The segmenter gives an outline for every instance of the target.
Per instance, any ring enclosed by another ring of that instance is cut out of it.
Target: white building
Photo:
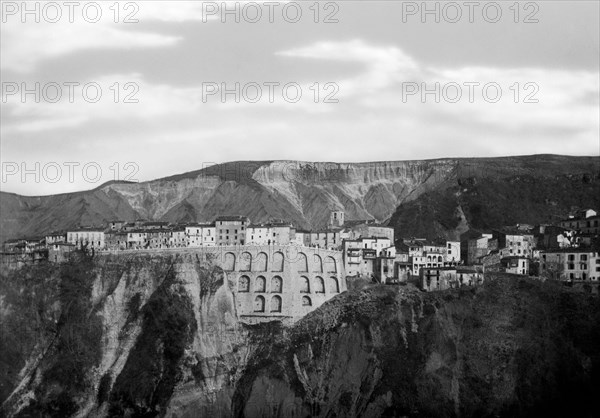
[[[216,227],[212,224],[191,224],[185,226],[186,245],[189,247],[194,247],[215,246],[216,244],[215,235],[216,237]],[[172,242],[177,243],[178,238],[179,238],[177,233]]]
[[[255,245],[264,246],[272,244],[274,240],[273,231],[272,227],[268,224],[252,224],[247,227],[246,232],[246,245]]]
[[[105,236],[103,228],[97,228],[92,227],[88,228],[81,228],[70,231],[67,232],[67,242],[73,244],[79,249],[86,247],[89,249],[99,250],[105,248]]]

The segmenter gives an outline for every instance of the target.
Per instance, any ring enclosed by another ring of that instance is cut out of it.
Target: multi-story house
[[[186,235],[186,225],[172,225],[169,231],[169,248],[180,248],[188,246],[188,241]]]
[[[460,263],[461,257],[460,242],[456,241],[447,241],[444,243],[434,243],[421,239],[404,239],[403,242],[398,244],[398,249],[403,253],[408,255],[411,266],[411,271],[412,275],[418,276],[421,268],[435,268],[456,266]]]
[[[424,268],[420,269],[420,286],[422,290],[429,291],[442,290],[464,286],[471,286],[483,283],[483,272],[479,269],[473,266],[462,266],[458,267],[446,267]]]
[[[336,249],[340,248],[342,244],[341,233],[341,229],[329,229],[331,230],[319,231],[310,231],[308,237],[309,237],[308,242],[304,241],[308,246],[329,249]]]
[[[505,230],[501,231],[495,230],[493,233],[494,238],[498,240],[498,249],[508,249],[508,256],[521,256],[531,258],[535,247],[535,242],[533,234],[525,233],[518,230]]]
[[[100,227],[85,227],[67,231],[67,242],[75,245],[78,249],[85,248],[89,249],[100,250],[105,248],[105,235],[104,228]]]
[[[493,250],[497,249],[497,240],[493,239],[492,233],[482,233],[479,237],[473,238],[468,240],[467,259],[467,263],[472,265],[481,263],[481,258],[489,254]]]
[[[274,238],[272,228],[270,224],[250,224],[246,229],[246,237],[245,239],[246,245],[257,245],[261,246],[270,245],[274,242]]]
[[[590,280],[595,281],[600,279],[600,258],[597,250],[589,248],[569,248],[565,249],[544,251],[540,255],[540,274],[548,278],[563,280]]]
[[[146,235],[148,243],[148,248],[158,249],[163,248],[169,248],[170,246],[171,231],[172,230],[160,227],[159,228],[147,229],[146,231]]]
[[[597,215],[597,212],[591,209],[585,209],[570,217],[559,222],[559,225],[564,228],[576,230],[582,233],[587,234],[596,234],[600,233],[600,216]]]
[[[389,238],[383,237],[375,237],[371,238],[361,238],[353,240],[344,240],[343,245],[343,254],[346,276],[372,277],[381,280],[394,274],[394,262],[396,254],[395,250]]]
[[[209,246],[215,246],[216,244],[216,229],[214,223],[209,223],[205,224],[202,224],[202,231],[201,229],[202,237],[202,245],[206,247]]]
[[[246,229],[249,224],[249,220],[247,217],[239,216],[222,216],[215,219],[216,237],[217,245],[244,245],[246,241]]]
[[[197,247],[216,246],[216,230],[214,224],[206,223],[198,223],[196,224],[190,224],[185,226],[185,233],[187,240],[187,247]]]
[[[67,242],[67,234],[64,232],[54,232],[47,234],[45,237],[45,242],[48,247],[53,244],[55,243],[62,242]]]
[[[123,250],[128,248],[128,232],[121,230],[115,230],[109,229],[105,234],[105,245],[107,249],[112,250]]]
[[[529,270],[530,258],[523,256],[509,256],[500,259],[500,265],[503,272],[522,275],[529,275]]]
[[[142,229],[132,229],[127,231],[127,249],[141,249],[148,248],[148,240],[147,231]]]

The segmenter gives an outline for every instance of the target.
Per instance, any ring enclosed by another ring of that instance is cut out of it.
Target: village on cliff
[[[410,277],[420,276],[422,287],[427,290],[442,289],[462,284],[475,284],[483,279],[481,273],[485,271],[500,271],[514,274],[540,276],[568,281],[597,281],[600,277],[600,260],[595,242],[600,231],[598,214],[592,209],[580,211],[553,225],[519,225],[489,231],[464,241],[430,241],[419,238],[394,238],[394,228],[381,225],[372,220],[344,220],[344,211],[331,211],[327,228],[320,231],[308,231],[294,228],[292,224],[282,221],[254,224],[245,216],[219,216],[211,223],[171,224],[164,222],[138,220],[133,222],[113,221],[101,227],[82,227],[49,234],[43,237],[12,239],[3,243],[2,264],[15,265],[46,259],[53,262],[65,261],[73,251],[84,250],[97,254],[125,251],[161,251],[174,249],[234,246],[238,247],[287,246],[311,247],[341,252],[345,276],[356,276],[370,278],[377,282],[404,282]]]

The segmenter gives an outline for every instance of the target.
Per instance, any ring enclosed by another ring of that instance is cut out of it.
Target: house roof
[[[249,221],[248,217],[244,216],[234,215],[230,215],[226,216],[220,216],[215,219],[217,221],[236,221],[249,222]]]

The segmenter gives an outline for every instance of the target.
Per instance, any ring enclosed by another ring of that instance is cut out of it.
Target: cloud
[[[10,70],[20,73],[32,72],[44,59],[61,57],[75,52],[102,49],[129,50],[136,48],[158,48],[174,45],[182,39],[177,36],[171,36],[145,32],[128,31],[117,24],[111,23],[93,25],[85,22],[78,22],[55,25],[48,23],[32,23],[9,22],[2,26],[1,57],[1,70]],[[92,28],[83,28],[87,25]]]
[[[500,137],[525,135],[536,140],[569,131],[588,142],[590,138],[596,138],[600,125],[599,105],[600,87],[597,72],[538,68],[514,68],[425,66],[395,47],[369,44],[361,40],[346,41],[322,41],[298,48],[277,52],[278,56],[301,59],[356,62],[364,65],[364,69],[353,76],[339,80],[340,98],[345,110],[360,107],[392,117],[394,111],[398,118],[413,120],[416,129],[429,132],[435,125],[443,125],[448,135],[459,136],[479,129],[482,134]]]

